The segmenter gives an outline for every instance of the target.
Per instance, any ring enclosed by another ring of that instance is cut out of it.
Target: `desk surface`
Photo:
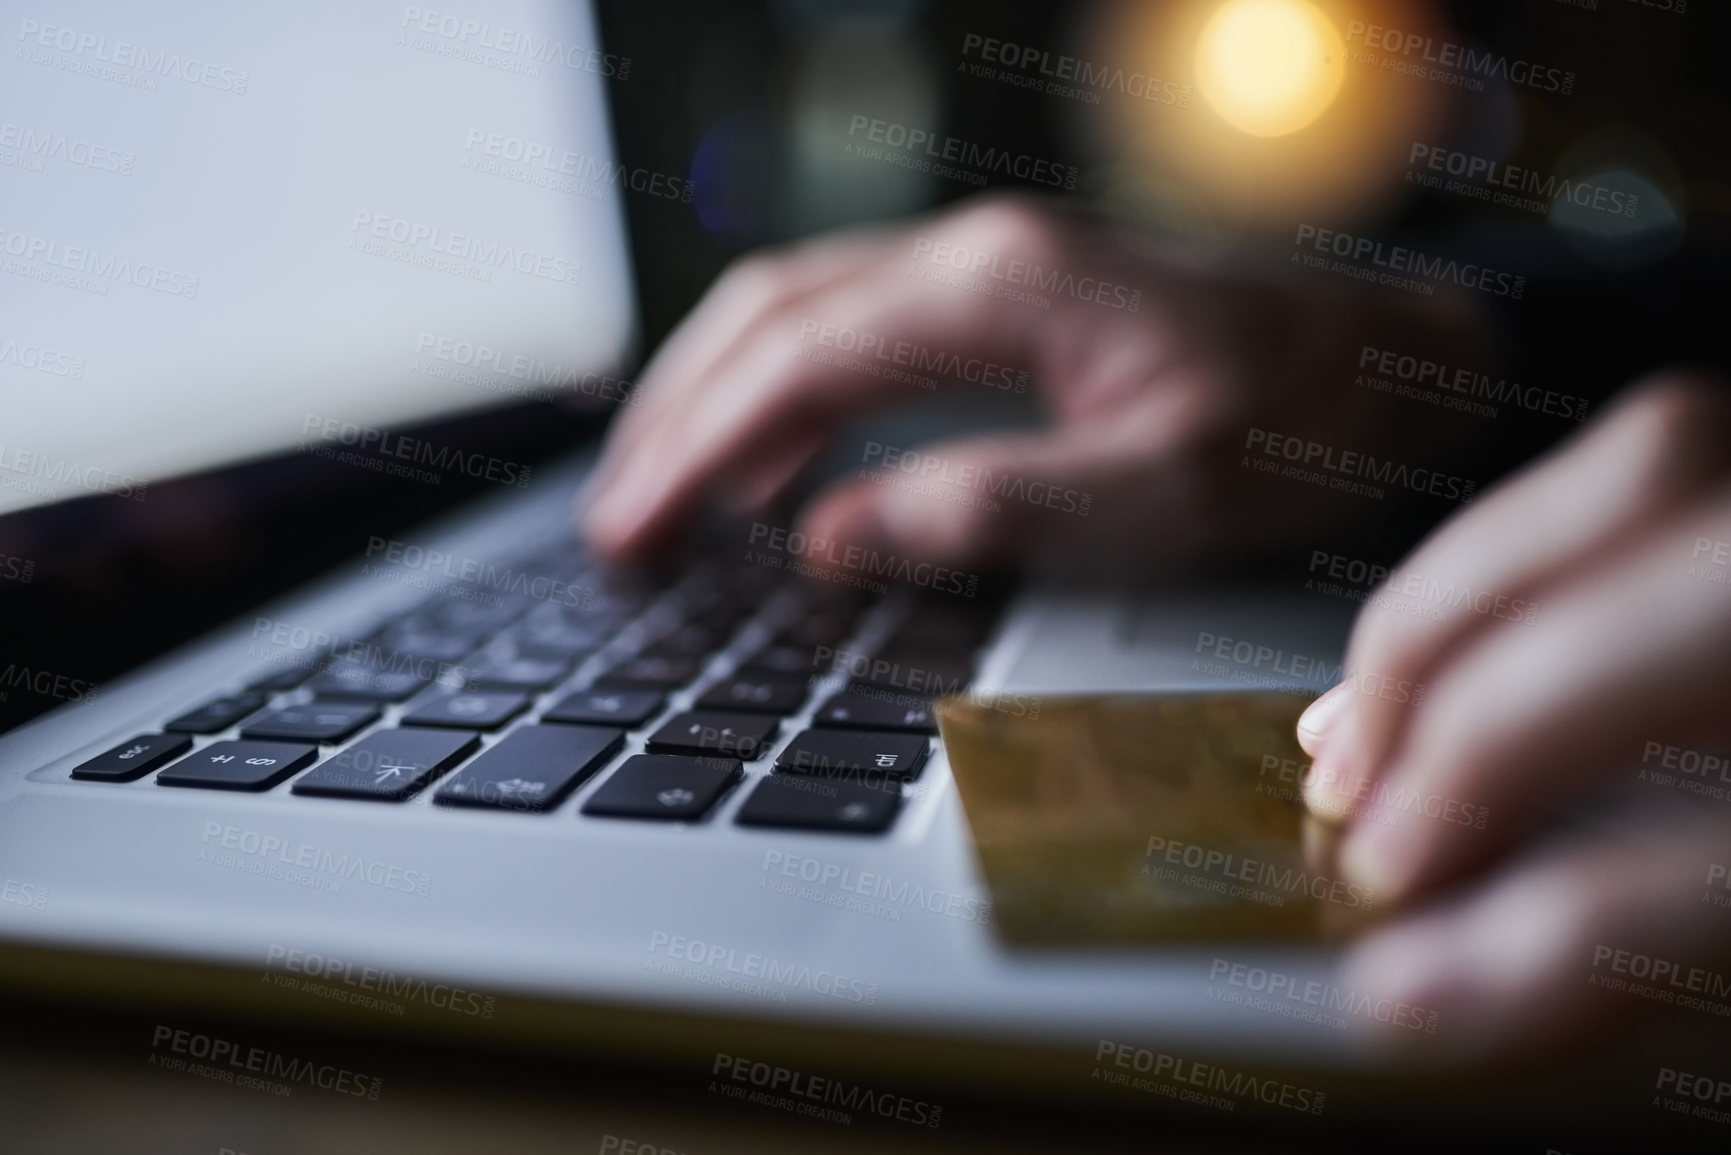
[[[1089,1152],[1093,1155],[1150,1151],[1222,1155],[1241,1152],[1558,1151],[1574,1155],[1623,1150],[1723,1150],[1731,1127],[1689,1120],[1686,1126],[1633,1102],[1628,1133],[1570,1123],[1566,1106],[1535,1107],[1491,1116],[1453,1109],[1321,1117],[1136,1104],[1123,1112],[1033,1104],[1024,1097],[963,1097],[931,1092],[943,1115],[936,1129],[856,1111],[847,1121],[796,1116],[785,1096],[779,1105],[731,1097],[702,1072],[633,1067],[540,1054],[419,1043],[229,1019],[169,1017],[178,1027],[368,1080],[379,1079],[376,1100],[299,1081],[266,1089],[217,1080],[218,1065],[162,1066],[172,1048],[152,1046],[160,1017],[130,1009],[25,999],[9,995],[0,1040],[0,1151],[13,1155],[440,1155],[468,1152],[718,1155],[734,1152]],[[1503,1077],[1597,1094],[1587,1080],[1552,1066],[1548,1075],[1512,1071]],[[1627,1088],[1627,1070],[1611,1076],[1602,1065],[1597,1075]],[[1602,1052],[1615,1069],[1623,1049]]]

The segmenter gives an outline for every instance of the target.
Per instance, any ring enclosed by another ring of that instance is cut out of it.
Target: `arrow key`
[[[470,755],[481,742],[476,733],[413,729],[379,730],[334,756],[298,780],[291,789],[295,794],[391,801],[402,801]]]

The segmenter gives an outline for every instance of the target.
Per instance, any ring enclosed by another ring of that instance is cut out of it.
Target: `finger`
[[[724,508],[735,514],[761,512],[788,491],[794,482],[825,448],[826,440],[821,430],[792,431],[781,443],[767,448],[760,457],[746,460],[727,479],[724,488],[727,498]]]
[[[1046,572],[1101,579],[1178,567],[1221,548],[1234,534],[1255,541],[1277,540],[1314,508],[1307,494],[1279,495],[1251,506],[1233,485],[1242,479],[1228,472],[1224,480],[1205,466],[1221,457],[1221,445],[1240,436],[1230,417],[1234,404],[1209,375],[1179,366],[1165,366],[1156,385],[1129,394],[1106,412],[1079,415],[1042,431],[991,434],[903,449],[879,446],[873,459],[883,463],[821,493],[806,511],[800,527],[810,538],[867,548],[917,561],[975,570],[1012,561]]]
[[[1222,556],[1233,542],[1284,543],[1324,507],[1302,492],[1282,492],[1251,502],[1242,486],[1255,484],[1240,474],[1209,469],[1241,435],[1233,419],[1237,402],[1215,377],[1185,365],[1142,366],[1158,383],[1122,395],[1114,406],[1096,413],[1083,411],[1042,432],[987,435],[904,450],[879,446],[876,458],[884,463],[818,495],[799,527],[810,537],[954,567],[981,568],[1014,560],[1049,573],[1098,579],[1147,574],[1186,565],[1205,555]],[[1088,373],[1089,362],[1078,361],[1075,372]]]
[[[1703,902],[1714,883],[1711,866],[1723,863],[1729,830],[1723,816],[1686,808],[1684,813],[1651,813],[1570,841],[1538,849],[1485,884],[1375,932],[1350,951],[1338,973],[1338,986],[1374,1003],[1410,1008],[1399,1024],[1364,1024],[1408,1045],[1424,1044],[1455,1060],[1469,1060],[1553,1046],[1585,1034],[1643,1004],[1626,992],[1608,991],[1600,984],[1630,974],[1630,960],[1641,955],[1650,978],[1653,959],[1685,976],[1690,965],[1719,971],[1731,957],[1731,911]],[[1435,1024],[1413,1030],[1412,1022]]]
[[[923,447],[912,460],[933,464],[940,472],[906,474],[890,468],[870,471],[865,479],[835,487],[820,496],[800,520],[809,536],[955,568],[977,568],[1006,561],[1034,542],[1070,535],[1060,519],[1086,520],[1114,465],[1140,472],[1140,460],[1106,452],[1073,430],[1053,433],[997,436]]]
[[[1320,817],[1340,817],[1390,754],[1409,718],[1411,693],[1386,693],[1387,686],[1422,687],[1453,652],[1485,631],[1517,629],[1546,614],[1543,591],[1558,576],[1585,567],[1679,510],[1707,479],[1723,474],[1731,462],[1731,414],[1722,393],[1710,384],[1673,375],[1640,389],[1562,452],[1536,465],[1456,515],[1403,563],[1361,612],[1348,649],[1345,670],[1362,678],[1361,692],[1333,699],[1300,725],[1317,757],[1306,787],[1307,804]]]
[[[643,375],[643,391],[648,400],[609,437],[609,451],[589,488],[598,496],[618,467],[638,449],[646,433],[683,409],[693,393],[705,388],[720,365],[750,343],[760,320],[797,305],[800,300],[878,268],[888,256],[906,251],[901,241],[916,229],[887,230],[877,226],[862,226],[845,232],[828,234],[789,248],[748,255],[730,267],[662,346]],[[974,235],[1000,217],[1025,211],[1001,196],[988,195],[962,202],[925,224],[932,229]]]
[[[682,443],[694,427],[712,434],[751,420],[762,386],[800,367],[798,333],[789,334],[786,319],[807,311],[800,307],[809,295],[799,292],[782,299],[773,310],[740,318],[737,333],[720,354],[721,360],[687,376],[665,377],[655,393],[656,401],[611,435],[604,456],[578,499],[585,532],[604,552],[620,556],[645,553],[668,522],[684,513],[681,509],[656,507],[657,477],[673,483],[662,499],[676,504],[729,464],[750,472],[747,461],[692,460]],[[784,428],[758,440],[771,447],[798,431]],[[864,274],[857,268],[827,284],[843,284]],[[814,382],[833,375],[814,365],[808,375]],[[842,387],[859,384],[842,378]],[[733,382],[746,375],[743,388]]]
[[[608,450],[591,476],[588,487],[591,497],[599,493],[646,433],[686,402],[689,391],[701,387],[716,364],[751,336],[756,322],[804,296],[856,275],[875,261],[875,234],[863,233],[826,238],[780,253],[755,254],[732,264],[661,346],[639,377],[635,404],[628,407],[609,434]]]
[[[1306,709],[1297,722],[1296,735],[1301,748],[1314,759],[1320,756],[1325,735],[1333,725],[1338,713],[1349,704],[1350,695],[1354,692],[1353,685],[1343,682],[1331,687]]]
[[[1349,878],[1397,901],[1475,867],[1526,833],[1558,799],[1571,799],[1618,767],[1633,763],[1646,743],[1659,738],[1697,741],[1731,732],[1731,671],[1723,660],[1731,641],[1731,600],[1725,589],[1689,571],[1696,541],[1731,538],[1731,493],[1722,493],[1695,518],[1670,527],[1626,556],[1602,563],[1549,595],[1545,614],[1531,627],[1485,633],[1440,668],[1367,801],[1369,811],[1389,820],[1355,823],[1342,846],[1342,869]]]
[[[699,378],[706,367],[725,356],[728,347],[738,339],[741,319],[770,312],[790,298],[813,292],[876,263],[888,230],[866,227],[822,237],[780,249],[749,255],[730,266],[695,308],[664,342],[643,375],[648,380]]]
[[[1028,333],[984,298],[945,286],[913,282],[886,261],[870,275],[848,279],[756,322],[750,335],[711,375],[701,390],[689,391],[680,409],[642,432],[590,509],[590,532],[605,550],[624,553],[644,552],[671,532],[712,483],[788,438],[828,432],[844,417],[908,396],[906,385],[799,356],[812,317],[843,317],[849,327],[921,348],[953,349],[1010,362],[1025,359]]]
[[[817,319],[877,335],[887,344],[1026,366],[1039,378],[1056,377],[1034,354],[1042,350],[1082,349],[1093,353],[1093,363],[1063,363],[1065,385],[1052,396],[1056,409],[1084,410],[1110,403],[1128,387],[1151,379],[1145,364],[1169,351],[1146,339],[1150,319],[1132,314],[1111,315],[1102,326],[1099,307],[1064,298],[1032,328],[1029,308],[911,274],[910,251],[886,239],[875,246],[879,262],[755,314],[748,332],[740,333],[704,371],[684,377],[656,405],[637,416],[609,453],[589,510],[589,534],[606,552],[646,553],[687,513],[693,496],[739,467],[745,454],[799,430],[831,428],[842,416],[898,397],[903,386],[791,356],[799,334],[789,334],[790,322]],[[1018,198],[984,197],[909,231],[978,253],[992,253],[1049,268],[1074,248],[1073,227]]]
[[[1166,545],[1176,548],[1185,535],[1174,524],[1183,514],[1188,490],[1175,478],[1187,470],[1177,447],[1195,431],[1195,420],[1154,392],[1136,404],[1114,414],[1111,420],[1065,425],[1038,432],[1000,433],[935,443],[878,455],[886,462],[820,494],[804,514],[801,526],[810,536],[956,568],[982,568],[1014,559],[1039,562],[1044,553],[1059,554],[1084,547],[1085,539],[1107,538],[1127,556],[1138,551],[1149,535],[1133,543],[1113,531],[1122,518],[1159,523],[1168,510]]]

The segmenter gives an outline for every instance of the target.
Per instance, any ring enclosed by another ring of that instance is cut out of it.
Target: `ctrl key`
[[[191,737],[180,734],[147,734],[139,736],[77,766],[71,773],[73,779],[110,782],[130,782],[148,774],[188,751],[192,745]]]
[[[204,748],[159,774],[156,780],[158,785],[249,791],[266,791],[317,759],[318,751],[316,746],[243,740],[219,742]]]
[[[902,804],[899,788],[891,779],[886,787],[789,776],[777,773],[762,779],[740,808],[736,820],[739,825],[830,832],[878,833],[887,829],[894,820]]]

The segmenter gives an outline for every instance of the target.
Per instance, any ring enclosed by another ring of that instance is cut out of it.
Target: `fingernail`
[[[937,500],[925,493],[891,490],[881,494],[875,510],[881,522],[884,545],[906,555],[929,559],[942,559],[950,566],[965,565],[988,546],[981,536],[987,523],[972,514],[970,507],[962,503]]]
[[[1338,822],[1350,818],[1350,808],[1359,798],[1367,777],[1360,768],[1363,763],[1355,730],[1349,726],[1343,726],[1337,721],[1333,728],[1334,739],[1316,753],[1302,788],[1304,802],[1312,814],[1325,820]]]
[[[1298,738],[1301,746],[1314,757],[1320,754],[1327,732],[1342,712],[1342,708],[1349,700],[1349,687],[1347,683],[1339,683],[1317,699],[1301,714],[1296,726]]]

